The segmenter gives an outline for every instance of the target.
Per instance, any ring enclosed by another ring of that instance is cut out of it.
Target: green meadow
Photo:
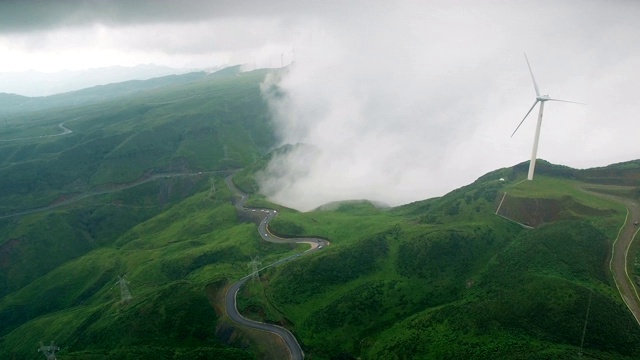
[[[271,223],[274,233],[309,234],[330,238],[333,245],[305,263],[290,263],[269,271],[247,288],[243,305],[251,317],[287,325],[296,333],[307,352],[319,359],[363,358],[372,359],[492,358],[517,359],[579,358],[579,353],[606,359],[635,358],[638,354],[639,327],[620,299],[606,264],[611,243],[626,213],[622,206],[579,191],[580,180],[555,174],[552,165],[532,182],[519,182],[525,176],[518,166],[481,177],[478,181],[444,196],[389,209],[379,209],[366,202],[347,202],[329,211],[318,210],[306,213],[284,211]],[[494,214],[504,192],[510,197],[509,205],[517,209],[519,202],[527,203],[531,198],[558,207],[551,217],[531,231]]]
[[[287,152],[291,146],[278,147],[260,85],[268,71],[241,72],[236,67],[211,74],[199,73],[103,86],[47,98],[1,96],[0,127],[0,359],[37,359],[39,343],[60,345],[59,359],[264,359],[277,352],[269,337],[234,325],[225,316],[220,299],[226,287],[249,273],[252,257],[265,265],[308,249],[308,245],[274,244],[261,240],[254,220],[237,213],[224,179],[233,172],[235,185],[251,195],[247,205],[279,209],[269,229],[282,237],[315,236],[330,240],[330,246],[263,272],[239,291],[238,308],[248,317],[285,326],[295,334],[308,359],[533,359],[566,358],[631,359],[640,356],[640,328],[618,295],[607,262],[611,245],[627,211],[620,205],[580,190],[587,184],[616,185],[612,193],[640,200],[640,160],[595,169],[577,170],[541,161],[534,182],[524,181],[527,163],[496,170],[444,196],[385,209],[367,201],[342,201],[303,213],[272,203],[261,194],[256,176],[275,154]],[[118,276],[124,276],[133,299],[122,303]],[[74,132],[55,136],[62,132],[60,123]],[[532,225],[528,230],[517,223]]]

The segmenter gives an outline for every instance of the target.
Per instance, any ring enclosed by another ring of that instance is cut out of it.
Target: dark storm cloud
[[[63,27],[75,27],[98,23],[112,26],[137,24],[194,22],[217,18],[244,17],[265,17],[305,12],[311,14],[322,12],[328,9],[341,6],[339,1],[279,0],[260,1],[252,0],[189,0],[183,1],[169,0],[9,0],[0,2],[0,33],[12,33],[42,31]]]
[[[81,26],[93,23],[118,24],[132,24],[162,22],[176,22],[204,20],[216,15],[224,16],[234,12],[239,7],[229,7],[230,1],[219,1],[214,2],[201,0],[179,1],[156,0],[150,1],[132,1],[114,0],[110,1],[88,0],[62,0],[58,1],[42,0],[29,1],[11,0],[0,2],[0,32],[23,32],[47,30],[53,28],[72,26]]]

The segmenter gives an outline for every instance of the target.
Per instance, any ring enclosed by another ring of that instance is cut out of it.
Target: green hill
[[[623,206],[581,190],[591,184],[608,184],[607,192],[640,201],[640,160],[581,171],[540,161],[534,182],[523,181],[528,163],[494,171],[447,195],[392,208],[380,207],[367,201],[344,201],[305,214],[270,203],[261,195],[253,175],[264,167],[274,153],[290,151],[291,145],[273,150],[275,139],[259,86],[267,71],[240,72],[234,67],[220,72],[112,85],[72,93],[52,111],[37,107],[2,115],[0,140],[0,358],[35,359],[39,342],[60,345],[59,359],[246,359],[279,357],[276,343],[264,333],[233,326],[226,317],[219,298],[226,286],[250,272],[247,263],[256,256],[265,265],[306,249],[305,245],[272,244],[261,240],[252,219],[237,214],[224,178],[236,169],[235,184],[252,194],[249,204],[277,208],[279,215],[270,223],[270,231],[285,236],[312,235],[330,239],[331,245],[312,254],[268,270],[241,290],[237,306],[247,316],[288,327],[294,332],[309,359],[453,359],[466,358],[527,359],[578,358],[580,353],[598,359],[639,358],[640,328],[621,300],[606,262],[614,239],[626,213]],[[125,275],[133,299],[122,303],[118,277]]]
[[[595,172],[576,170],[547,164],[533,182],[522,182],[526,168],[521,165],[487,174],[474,183],[444,196],[387,210],[348,203],[334,211],[315,211],[308,213],[284,213],[272,223],[274,232],[284,232],[289,229],[331,238],[333,246],[305,263],[287,264],[266,274],[262,282],[246,290],[247,312],[266,315],[266,320],[287,324],[295,331],[308,354],[320,359],[365,358],[369,359],[492,358],[577,358],[580,350],[598,358],[636,358],[640,353],[637,343],[640,329],[620,298],[606,266],[611,243],[624,219],[624,207],[579,191],[580,179],[587,178]],[[521,221],[530,223],[542,216],[532,231],[494,214],[505,191],[510,201],[502,203],[503,213],[523,215]],[[640,172],[636,166],[620,177],[637,176]],[[588,307],[588,327],[583,341],[582,334]],[[539,207],[532,210],[532,201]]]
[[[219,340],[215,332],[218,317],[204,291],[245,273],[247,260],[259,253],[274,256],[291,251],[291,247],[275,247],[260,243],[252,227],[237,220],[223,178],[226,172],[250,163],[272,146],[273,137],[259,86],[267,71],[240,72],[230,68],[219,74],[181,76],[180,81],[165,79],[110,85],[67,94],[71,101],[83,101],[87,94],[107,94],[106,99],[84,106],[59,107],[55,112],[28,110],[8,116],[0,126],[0,267],[0,358],[30,358],[40,341],[62,344],[64,358],[152,358],[191,359],[210,357],[246,359],[254,357],[248,351],[230,347]],[[119,294],[113,287],[118,275],[127,274],[135,300],[127,306],[118,304]],[[238,345],[245,348],[248,343],[240,337]],[[73,131],[64,134],[60,124]]]
[[[181,75],[172,75],[145,80],[132,80],[119,83],[104,85],[100,85],[89,88],[55,95],[39,97],[28,97],[12,94],[0,94],[0,105],[4,105],[0,108],[0,116],[14,115],[19,113],[39,111],[57,108],[84,106],[113,99],[121,98],[137,94],[142,92],[160,88],[188,83],[208,76],[203,72],[195,72]]]
[[[55,112],[31,112],[8,119],[11,124],[0,131],[0,177],[0,216],[46,205],[71,194],[89,191],[97,186],[133,182],[151,174],[165,172],[212,171],[236,168],[252,161],[272,146],[273,136],[267,118],[266,104],[261,99],[258,84],[266,73],[258,71],[231,78],[227,76],[200,77],[186,84],[170,86],[86,107],[60,109]],[[74,131],[64,136],[46,136],[60,133],[59,123]]]
[[[28,97],[15,94],[7,93],[0,93],[0,108],[7,109],[17,107],[26,102],[31,99]]]

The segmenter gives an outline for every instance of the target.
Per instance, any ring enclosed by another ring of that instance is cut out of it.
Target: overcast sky
[[[281,142],[308,144],[285,158],[276,159],[262,181],[265,192],[279,203],[305,210],[332,200],[367,198],[395,205],[440,195],[468,183],[491,170],[512,165],[529,159],[537,111],[533,113],[513,138],[508,137],[534,101],[535,94],[523,55],[526,51],[541,91],[557,98],[585,102],[588,106],[547,102],[538,156],[552,162],[579,168],[601,166],[639,158],[638,123],[640,91],[640,2],[634,1],[326,1],[237,1],[102,0],[0,1],[0,72],[33,70],[52,71],[147,63],[177,67],[204,67],[253,62],[259,67],[278,66],[282,57],[286,65],[296,58],[287,75],[277,81],[288,96],[270,101]]]

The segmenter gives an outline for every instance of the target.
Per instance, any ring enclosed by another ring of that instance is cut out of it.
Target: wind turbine
[[[540,103],[538,118],[535,134],[534,141],[528,175],[528,180],[532,180],[534,172],[535,166],[540,133],[541,126],[544,108],[544,103],[547,101],[556,101],[563,102],[581,104],[585,105],[579,102],[569,101],[550,98],[548,94],[541,95],[537,85],[527,57],[525,53],[525,58],[531,75],[536,94],[536,100],[512,134],[511,137],[515,134],[524,121],[538,103]]]

